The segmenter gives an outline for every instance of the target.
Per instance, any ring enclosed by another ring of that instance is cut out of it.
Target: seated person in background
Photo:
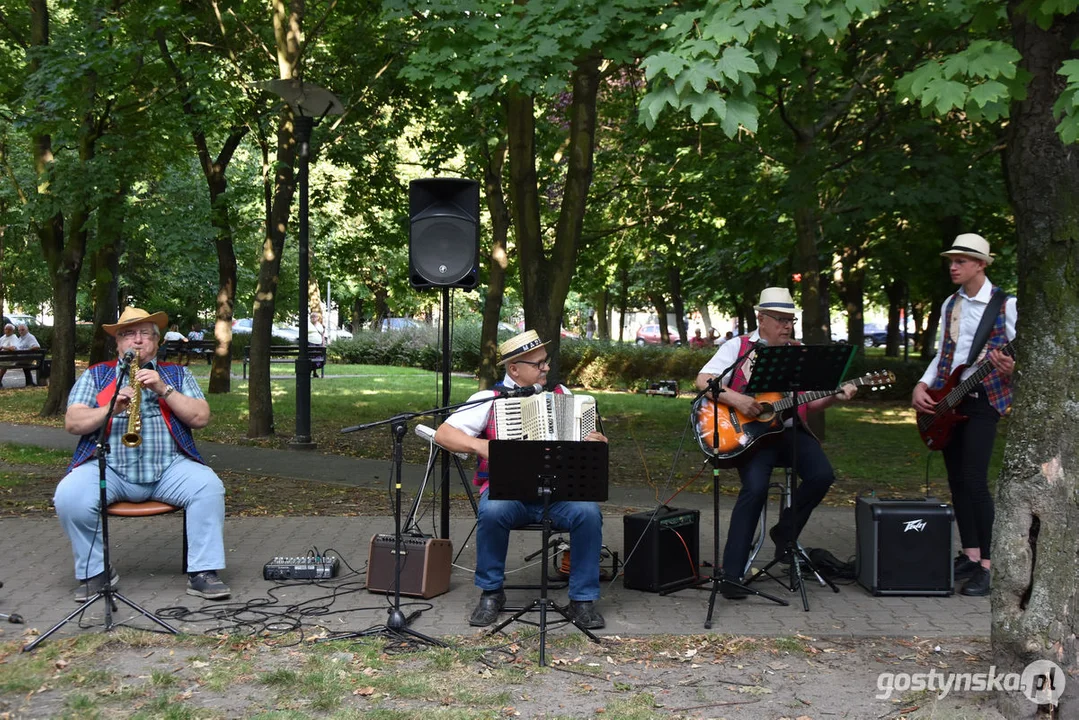
[[[164,336],[164,341],[166,342],[179,341],[185,343],[189,341],[183,334],[179,332],[179,328],[178,324],[172,324]]]
[[[313,344],[325,347],[328,343],[328,336],[325,327],[322,322],[322,317],[320,311],[312,311],[309,315],[309,344]],[[311,363],[311,370],[313,379],[318,377],[318,372],[324,365],[324,361],[315,359]]]
[[[462,408],[450,415],[435,434],[435,442],[450,451],[476,453],[480,458],[474,482],[480,489],[476,538],[477,556],[474,583],[483,592],[469,619],[470,625],[480,628],[495,622],[506,601],[503,585],[510,530],[530,523],[542,521],[543,502],[495,501],[488,498],[488,446],[496,431],[493,418],[494,391],[486,390],[472,395],[473,401],[487,396],[491,400]],[[599,563],[602,541],[602,517],[597,503],[560,501],[550,504],[550,515],[554,528],[570,532],[572,553],[568,594],[570,600],[568,614],[581,628],[594,629],[604,628],[605,620],[593,606],[600,596]],[[502,343],[499,348],[500,364],[506,365],[506,376],[496,387],[510,389],[546,383],[550,360],[537,333],[528,330]],[[587,440],[607,442],[599,432],[588,435]],[[554,392],[569,393],[560,384]]]
[[[0,351],[18,351],[39,350],[40,346],[35,336],[30,333],[26,324],[21,323],[16,327],[9,323],[5,326],[4,335],[0,342]],[[30,367],[22,367],[24,374],[26,387],[30,387],[35,385]],[[17,362],[6,363],[7,367],[0,366],[0,387],[8,368],[20,366]],[[9,327],[13,332],[9,333]]]
[[[81,437],[66,476],[58,483],[54,498],[56,513],[72,545],[76,579],[81,583],[75,593],[75,601],[84,602],[102,589],[108,571],[113,585],[120,579],[114,568],[104,568],[100,519],[99,466],[91,461],[101,423],[109,422],[106,474],[106,502],[155,500],[184,508],[188,546],[188,594],[212,600],[227,598],[231,592],[216,573],[226,565],[223,544],[224,488],[220,479],[203,461],[194,444],[191,431],[208,425],[210,408],[193,376],[179,365],[156,362],[159,337],[167,322],[167,316],[128,306],[116,324],[103,326],[105,332],[115,337],[119,355],[135,349],[142,367],[131,368],[141,385],[140,407],[142,443],[128,448],[120,440],[129,431],[128,412],[135,391],[126,380],[118,393],[112,416],[108,418],[108,404],[116,387],[117,360],[92,366],[78,378],[70,394],[65,419],[65,430]]]
[[[192,326],[192,330],[188,333],[187,340],[199,342],[203,341],[205,334],[200,323],[196,321]],[[184,360],[184,365],[188,365],[190,360],[190,354],[193,353],[197,355],[202,355],[202,348],[196,347],[189,350]]]
[[[706,340],[702,336],[702,332],[699,328],[694,331],[694,336],[689,341],[690,348],[701,348],[706,346]]]
[[[743,599],[747,592],[733,583],[741,583],[761,510],[766,500],[770,478],[774,467],[790,467],[792,445],[796,444],[797,468],[800,480],[793,499],[797,523],[792,536],[791,511],[784,508],[769,534],[775,545],[777,558],[784,558],[788,542],[797,538],[814,508],[823,500],[835,478],[833,469],[819,442],[803,422],[796,426],[788,419],[782,432],[759,439],[753,448],[738,457],[737,467],[741,482],[741,489],[731,514],[723,557],[723,582],[720,587],[721,594],[727,599]],[[793,328],[796,309],[792,298],[787,288],[773,287],[762,291],[757,310],[758,329],[738,342],[725,342],[696,377],[696,387],[704,391],[709,382],[745,355],[745,359],[721,380],[725,390],[717,396],[719,403],[734,408],[747,418],[758,418],[763,408],[753,395],[742,394],[751,379],[757,352],[749,350],[760,342],[770,346],[793,345]],[[850,399],[856,392],[856,386],[845,385],[842,393],[799,406],[799,415],[804,422],[807,413],[823,410],[841,398]]]

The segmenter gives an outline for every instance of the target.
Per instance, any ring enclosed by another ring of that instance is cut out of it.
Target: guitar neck
[[[969,377],[958,384],[948,395],[949,399],[955,401],[950,403],[950,406],[957,405],[959,400],[964,397],[972,390],[994,369],[986,355]],[[1014,357],[1014,351],[1011,341],[1000,348],[1001,352]]]
[[[814,391],[802,393],[798,396],[798,403],[802,405],[827,397],[839,394],[843,392],[843,387],[842,385],[834,390]],[[772,405],[776,411],[781,412],[789,409],[794,406],[795,396],[786,397],[774,402]],[[850,384],[857,387],[865,384],[864,378],[858,378],[843,384],[844,385]]]

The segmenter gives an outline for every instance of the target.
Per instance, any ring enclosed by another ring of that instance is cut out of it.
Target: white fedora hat
[[[759,303],[754,309],[757,311],[770,311],[793,315],[796,314],[796,307],[788,289],[781,287],[770,287],[764,289],[761,293]]]
[[[973,233],[959,234],[953,242],[952,247],[948,250],[941,253],[942,256],[962,255],[971,257],[985,261],[987,265],[993,264],[994,259],[990,252],[990,247],[988,242],[981,236]]]

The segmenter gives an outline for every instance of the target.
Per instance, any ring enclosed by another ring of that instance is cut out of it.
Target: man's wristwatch
[[[175,387],[170,384],[168,384],[164,393],[161,394],[160,397],[163,400],[167,399],[175,390]]]

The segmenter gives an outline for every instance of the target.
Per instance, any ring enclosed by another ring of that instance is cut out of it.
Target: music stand
[[[746,585],[763,574],[784,584],[769,573],[770,569],[786,558],[790,560],[788,591],[799,590],[805,612],[809,608],[802,570],[803,566],[813,573],[822,584],[827,584],[836,594],[840,590],[834,583],[823,577],[811,562],[798,542],[797,510],[794,495],[798,483],[797,454],[797,430],[801,420],[799,412],[799,392],[830,391],[838,387],[849,368],[855,352],[854,346],[843,344],[801,345],[767,346],[759,349],[750,381],[744,391],[749,396],[768,392],[791,393],[793,398],[791,447],[790,452],[791,478],[789,520],[791,526],[786,549],[763,568],[759,574],[748,579]]]
[[[544,667],[548,610],[563,617],[562,622],[571,623],[592,640],[598,642],[598,638],[590,630],[575,623],[565,609],[548,598],[549,543],[552,527],[549,512],[551,501],[580,501],[603,502],[608,499],[608,445],[604,442],[491,440],[489,444],[489,498],[495,500],[515,500],[527,503],[543,502],[543,541],[540,596],[494,627],[489,633],[498,632],[516,620],[538,626],[540,638],[540,665]],[[539,623],[521,619],[530,611],[539,611]]]

